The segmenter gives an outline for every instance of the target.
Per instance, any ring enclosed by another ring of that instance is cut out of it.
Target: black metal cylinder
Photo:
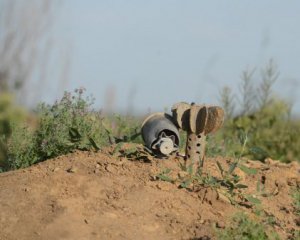
[[[153,151],[157,151],[165,154],[177,150],[179,143],[179,133],[178,129],[175,125],[171,116],[165,113],[154,113],[145,119],[142,125],[141,133],[146,146]],[[170,150],[164,150],[159,148],[159,143],[162,146],[169,146]],[[170,141],[168,140],[171,139],[173,143],[172,146],[169,145]],[[167,140],[163,144],[164,139]]]

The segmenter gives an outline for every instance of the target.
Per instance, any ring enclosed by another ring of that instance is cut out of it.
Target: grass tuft
[[[265,226],[258,221],[249,218],[249,216],[244,213],[236,213],[231,219],[230,223],[226,228],[221,230],[217,229],[216,230],[217,239],[224,240],[263,240],[274,239],[278,239],[280,238],[276,235],[270,233],[265,230]]]

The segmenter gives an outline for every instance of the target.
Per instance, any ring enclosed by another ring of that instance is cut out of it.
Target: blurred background
[[[300,2],[295,0],[287,3],[279,0],[259,1],[199,1],[195,0],[185,1],[175,0],[153,1],[135,0],[130,1],[118,0],[109,1],[85,0],[0,0],[0,92],[13,92],[17,97],[17,102],[29,108],[34,108],[38,102],[44,101],[51,103],[62,96],[65,90],[70,91],[79,87],[85,87],[88,94],[95,96],[95,106],[115,112],[126,113],[144,113],[148,111],[162,111],[178,101],[197,102],[213,104],[218,103],[221,89],[226,86],[230,87],[238,101],[242,72],[246,70],[252,73],[253,86],[259,81],[262,67],[272,59],[278,70],[279,75],[274,85],[274,93],[286,98],[293,104],[293,114],[300,115],[300,40],[300,28],[296,26],[300,21]]]

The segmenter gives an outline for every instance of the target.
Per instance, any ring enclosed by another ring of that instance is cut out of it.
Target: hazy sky
[[[261,1],[184,0],[101,0],[65,0],[57,20],[59,24],[58,36],[71,50],[71,65],[69,77],[68,90],[80,86],[85,86],[88,92],[93,94],[97,101],[97,106],[107,106],[107,94],[111,95],[111,100],[115,110],[124,111],[133,107],[135,111],[162,110],[179,101],[211,103],[217,103],[219,90],[226,85],[232,87],[234,91],[238,91],[241,72],[246,69],[257,68],[256,83],[260,75],[259,68],[265,65],[270,58],[274,59],[279,68],[281,75],[274,87],[278,94],[287,97],[295,102],[294,111],[300,113],[300,1],[265,0]]]

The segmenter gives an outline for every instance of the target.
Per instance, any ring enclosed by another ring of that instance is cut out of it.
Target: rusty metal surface
[[[208,110],[206,106],[204,105],[192,105],[190,111],[189,124],[190,128],[189,128],[192,133],[194,133],[199,134],[203,132],[206,126],[206,124],[208,117]]]
[[[224,119],[224,112],[222,108],[217,106],[207,106],[203,104],[198,105],[196,104],[188,104],[184,102],[176,103],[172,108],[173,117],[175,121],[181,129],[187,132],[186,155],[186,166],[192,166],[194,173],[199,167],[203,165],[205,155],[206,135],[212,133],[216,131],[222,126]]]
[[[202,165],[204,160],[205,152],[205,148],[206,138],[204,134],[196,134],[194,133],[191,132],[187,133],[186,153],[186,166],[188,167],[192,167],[194,173],[196,172],[200,165],[201,167]]]
[[[174,104],[172,108],[172,112],[174,121],[177,123],[178,127],[185,131],[187,131],[189,128],[189,114],[191,105],[185,102],[179,102],[181,103]]]
[[[206,134],[213,133],[219,129],[222,125],[224,121],[224,112],[222,108],[217,106],[211,106],[192,104],[188,104],[184,102],[181,102],[173,105],[172,110],[174,120],[181,129],[185,131],[190,131],[197,134],[204,132]]]
[[[217,106],[210,106],[212,107],[208,107],[208,117],[207,122],[205,128],[205,135],[216,132],[223,124],[224,120],[224,112],[222,108]]]

